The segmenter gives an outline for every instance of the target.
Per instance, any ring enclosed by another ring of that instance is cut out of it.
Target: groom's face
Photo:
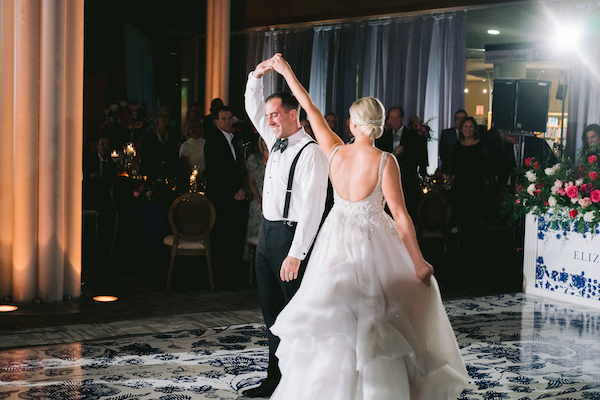
[[[269,125],[277,138],[285,138],[293,134],[299,130],[299,124],[297,118],[297,113],[294,109],[287,111],[283,108],[281,99],[277,98],[272,98],[265,105],[265,110]]]

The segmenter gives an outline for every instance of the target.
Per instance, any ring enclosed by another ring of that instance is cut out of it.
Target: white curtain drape
[[[38,297],[43,302],[62,301],[65,296],[75,298],[81,295],[81,218],[83,94],[84,0],[1,0],[0,5],[0,110],[0,137],[2,141],[0,148],[0,236],[0,298],[10,297],[15,302],[29,302]]]

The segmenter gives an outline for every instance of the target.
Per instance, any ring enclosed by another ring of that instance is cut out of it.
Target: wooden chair
[[[209,236],[214,224],[216,216],[214,206],[208,198],[198,193],[187,193],[178,197],[172,204],[169,210],[168,218],[173,234],[165,237],[163,241],[167,250],[171,252],[171,257],[166,287],[166,291],[170,290],[171,281],[176,255],[198,255],[206,257],[209,280],[211,290],[214,291],[214,285],[211,261],[210,236]]]
[[[444,253],[448,252],[447,251],[448,231],[452,215],[452,209],[444,197],[440,190],[434,189],[423,196],[419,202],[417,212],[418,227],[417,230],[417,238],[420,244],[424,238],[442,237],[444,246]]]
[[[249,268],[249,284],[252,285],[253,281],[255,261],[256,249],[258,244],[258,240],[259,240],[258,236],[256,236],[248,238],[248,246]]]

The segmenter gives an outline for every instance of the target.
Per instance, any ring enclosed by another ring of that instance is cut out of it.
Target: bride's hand
[[[252,75],[256,78],[261,78],[265,75],[270,74],[273,70],[272,63],[272,59],[267,59],[258,64],[255,69]]]
[[[291,68],[288,62],[283,58],[281,53],[277,53],[271,58],[272,64],[273,69],[282,75],[286,70],[290,70]]]
[[[416,277],[428,286],[430,286],[430,279],[433,274],[434,271],[432,265],[430,264],[426,261],[424,261],[419,267],[415,266]]]

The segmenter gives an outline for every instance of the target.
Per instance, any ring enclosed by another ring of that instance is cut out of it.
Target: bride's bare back
[[[355,202],[363,200],[371,194],[377,186],[379,169],[382,153],[381,151],[371,146],[364,146],[356,143],[344,146],[337,151],[332,160],[330,166],[330,174],[332,183],[340,197],[348,201]]]

